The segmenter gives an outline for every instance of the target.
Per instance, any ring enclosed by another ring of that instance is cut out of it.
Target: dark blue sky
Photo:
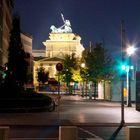
[[[60,13],[63,13],[65,19],[69,19],[74,33],[79,34],[82,38],[82,42],[85,47],[89,46],[90,41],[94,43],[104,40],[106,48],[111,52],[115,54],[119,53],[121,41],[120,40],[121,20],[123,19],[125,22],[126,36],[130,43],[135,41],[138,48],[140,45],[140,0],[15,0],[15,11],[19,13],[21,18],[21,29],[25,32],[29,34],[33,37],[33,48],[36,49],[44,48],[42,42],[48,39],[49,32],[51,32],[50,27],[51,25],[55,25],[57,28],[63,24]]]

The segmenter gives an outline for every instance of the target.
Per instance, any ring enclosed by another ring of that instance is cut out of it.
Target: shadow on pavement
[[[115,140],[121,129],[123,128],[124,124],[125,123],[120,123],[119,127],[118,127],[112,135],[109,140]]]

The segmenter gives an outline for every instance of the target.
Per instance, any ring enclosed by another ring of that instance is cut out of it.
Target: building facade
[[[42,65],[49,73],[49,77],[52,78],[56,78],[56,69],[55,67],[57,63],[61,62],[65,55],[70,55],[74,53],[76,57],[78,57],[80,58],[84,49],[83,45],[81,44],[81,40],[80,36],[76,35],[72,33],[50,33],[49,39],[42,43],[45,45],[46,49],[45,51],[42,50],[34,51],[34,56],[35,58],[37,57],[38,59],[34,59],[34,84],[37,85],[37,83],[38,83],[36,78],[37,76],[36,72],[37,68],[38,68]]]
[[[46,69],[45,70],[49,72],[49,78],[57,78],[56,64],[62,61],[63,58],[64,60],[64,56],[67,55],[75,54],[75,56],[80,58],[84,49],[83,45],[81,43],[81,37],[78,35],[73,33],[72,30],[71,25],[69,20],[65,20],[63,15],[61,14],[62,19],[64,23],[63,25],[57,28],[53,25],[50,27],[51,31],[49,35],[49,39],[48,39],[45,41],[43,43],[46,48],[45,50],[33,50],[34,60],[34,84],[36,85],[38,84],[37,79],[37,69],[41,66],[42,66]],[[37,60],[36,58],[37,56]]]
[[[12,9],[13,5],[12,0],[0,0],[0,18],[1,16],[0,21],[0,66],[3,66],[6,62],[7,64],[8,58],[8,50],[7,52],[9,45],[10,31],[12,27]]]
[[[65,54],[70,55],[74,53],[76,56],[77,57],[81,57],[82,52],[84,49],[83,45],[81,43],[81,37],[72,33],[50,33],[49,39],[42,43],[45,45],[46,49],[46,57],[50,58],[55,57],[64,58]]]
[[[43,57],[41,58],[46,57],[46,50],[34,50],[36,49],[32,50],[32,53],[33,57],[38,57],[36,58],[41,57]]]
[[[26,58],[28,62],[29,66],[28,67],[28,75],[32,74],[33,70],[33,62],[32,47],[32,36],[31,36],[26,33],[21,32],[20,37],[21,35],[21,40],[24,50],[26,54]]]

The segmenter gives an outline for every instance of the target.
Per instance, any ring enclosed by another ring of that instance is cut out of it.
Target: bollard
[[[126,133],[126,140],[140,140],[140,126],[127,126],[125,130],[127,131],[125,131]]]
[[[59,140],[78,140],[78,130],[76,126],[59,126]]]
[[[9,127],[7,126],[0,126],[0,140],[9,140]]]

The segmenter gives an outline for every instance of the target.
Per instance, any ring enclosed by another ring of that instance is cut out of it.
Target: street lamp
[[[137,49],[133,46],[129,46],[126,50],[128,56],[130,56],[134,54],[136,50]]]
[[[85,68],[85,63],[81,63],[81,67],[84,68]]]
[[[127,74],[127,107],[132,107],[131,100],[131,75],[132,77],[131,68],[131,57],[134,53],[136,49],[134,46],[129,46],[126,50],[128,57],[128,61]]]

